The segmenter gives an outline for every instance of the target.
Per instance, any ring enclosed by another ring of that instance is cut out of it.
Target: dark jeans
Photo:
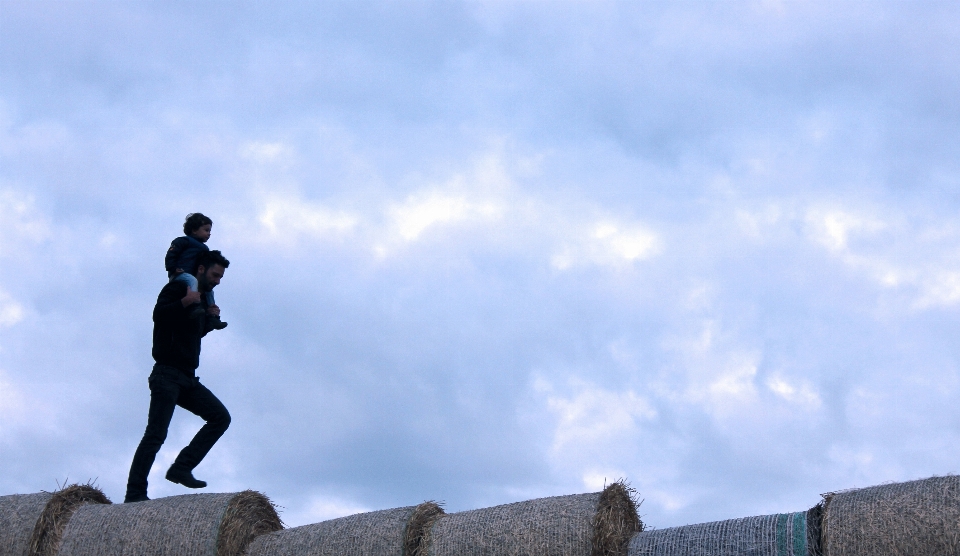
[[[199,382],[199,378],[191,378],[175,368],[157,364],[149,377],[151,396],[146,430],[133,458],[127,485],[127,496],[145,495],[147,491],[147,478],[156,456],[167,435],[168,429],[175,407],[179,406],[204,419],[205,423],[192,440],[180,453],[173,464],[190,471],[197,466],[229,426],[231,419],[227,410],[215,395]]]

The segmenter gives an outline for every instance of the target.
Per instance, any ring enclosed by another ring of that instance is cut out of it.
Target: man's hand
[[[220,310],[218,306],[216,305],[212,305],[207,308],[207,314],[214,316],[219,316],[220,314]]]
[[[201,299],[201,294],[197,291],[193,291],[188,289],[186,296],[182,298],[181,302],[184,308],[196,303],[199,303]]]

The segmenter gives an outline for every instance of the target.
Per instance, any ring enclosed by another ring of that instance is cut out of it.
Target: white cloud
[[[332,209],[294,197],[284,197],[276,196],[265,201],[257,219],[262,231],[270,241],[285,244],[293,244],[302,239],[313,240],[335,238],[351,232],[359,223],[359,217],[346,211]]]
[[[4,290],[0,289],[0,328],[13,326],[23,319],[25,312],[23,306],[20,304],[8,294]]]
[[[559,270],[589,264],[617,267],[648,259],[660,252],[660,239],[655,233],[636,223],[625,224],[611,221],[600,221],[587,226],[574,226],[572,234],[566,238],[563,246],[551,259],[552,266]]]
[[[757,365],[754,357],[747,355],[742,355],[723,368],[721,372],[711,380],[705,390],[709,396],[713,405],[719,408],[725,408],[729,405],[739,403],[746,399],[752,398],[756,395],[755,380],[757,373]]]
[[[557,419],[554,434],[553,449],[555,453],[561,453],[571,448],[582,450],[584,446],[602,444],[624,438],[636,431],[639,422],[655,419],[658,413],[645,399],[632,390],[619,392],[607,390],[591,384],[577,381],[572,386],[577,392],[574,396],[566,397],[552,393],[553,387],[542,379],[535,384],[535,389],[547,395],[547,406]]]
[[[439,191],[431,191],[412,195],[403,202],[391,206],[386,210],[401,240],[409,242],[417,240],[428,228],[446,225],[491,221],[499,217],[503,211],[501,204],[494,199],[470,199],[465,195]]]
[[[815,409],[820,407],[821,403],[821,399],[818,393],[809,384],[793,382],[787,378],[779,375],[769,377],[766,382],[766,386],[776,395],[789,402],[806,408]]]
[[[49,238],[51,234],[51,227],[47,219],[37,212],[32,196],[10,189],[2,189],[0,193],[0,257],[9,256],[20,253],[19,248],[26,244],[35,245]]]
[[[841,252],[847,249],[851,235],[858,234],[869,234],[877,232],[885,228],[885,223],[879,219],[871,216],[834,207],[835,208],[815,208],[810,210],[807,215],[807,222],[810,227],[812,237],[823,246],[834,252]]]
[[[782,373],[775,373],[763,378],[760,373],[760,364],[763,354],[760,350],[745,348],[734,343],[737,338],[722,330],[716,320],[708,319],[702,322],[699,333],[664,342],[664,348],[676,353],[682,374],[671,376],[656,387],[658,394],[674,401],[699,407],[718,423],[730,424],[737,423],[763,426],[763,421],[778,413],[777,404],[761,394],[765,391],[799,409],[815,411],[821,407],[821,399],[814,386],[807,382]]]
[[[925,309],[933,307],[953,307],[960,301],[960,270],[948,270],[936,269],[923,274],[923,278],[921,282],[920,295],[913,305],[918,309]]]
[[[905,214],[890,209],[886,219],[864,213],[835,207],[830,209],[810,209],[806,219],[811,239],[824,247],[842,263],[865,276],[884,289],[904,292],[912,297],[911,308],[917,310],[939,307],[955,307],[960,301],[960,236],[953,227],[944,227],[942,222],[910,222]],[[853,236],[860,240],[855,244],[850,243]],[[900,222],[895,226],[889,224],[890,220]]]

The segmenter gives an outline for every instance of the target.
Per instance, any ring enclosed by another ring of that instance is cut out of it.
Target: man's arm
[[[174,319],[185,314],[187,306],[191,305],[200,301],[200,293],[188,290],[186,283],[177,281],[174,281],[165,286],[161,291],[154,309],[153,317],[155,322]]]
[[[213,323],[210,319],[206,319],[201,336],[202,338],[210,331],[214,330]],[[220,308],[216,305],[212,305],[206,308],[207,315],[214,316],[220,316]]]

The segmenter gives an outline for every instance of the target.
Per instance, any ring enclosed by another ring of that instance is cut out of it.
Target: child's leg
[[[181,281],[186,283],[190,291],[198,291],[198,282],[196,277],[189,273],[183,272],[171,278],[171,282],[176,281]]]
[[[226,327],[228,323],[222,321],[219,315],[208,315],[208,321],[213,329],[217,330],[221,330]],[[204,294],[207,307],[215,305],[215,301],[213,291],[209,291]]]
[[[227,323],[221,320],[219,316],[215,315],[208,315],[207,318],[212,328],[216,330],[220,330],[226,327]],[[205,307],[216,305],[213,290],[204,292]]]
[[[198,282],[196,277],[191,274],[185,272],[174,276],[170,282],[177,281],[185,282],[190,291],[198,291]],[[191,318],[200,318],[205,312],[205,308],[201,297],[201,302],[191,305],[192,309],[190,314]]]

